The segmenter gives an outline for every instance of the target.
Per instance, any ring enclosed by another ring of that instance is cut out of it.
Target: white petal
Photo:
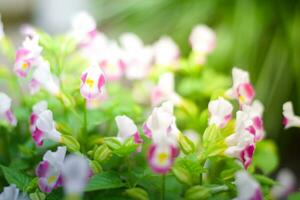
[[[88,164],[87,159],[81,156],[73,154],[70,154],[66,159],[63,166],[62,171],[64,183],[64,188],[66,193],[69,194],[78,194],[80,195],[83,191],[88,179],[89,168]]]
[[[33,112],[37,115],[38,115],[44,111],[47,110],[48,105],[47,101],[41,101],[37,103],[33,106]]]
[[[119,132],[118,133],[118,137],[119,137],[124,140],[125,139],[133,135],[138,131],[136,126],[132,119],[131,119],[125,115],[121,115],[123,116],[117,116],[115,119]]]
[[[40,114],[38,115],[38,119],[36,123],[37,128],[44,132],[51,132],[55,127],[54,128],[54,123],[52,113],[50,110],[46,110],[44,111]]]
[[[11,99],[8,95],[2,92],[0,92],[0,114],[4,113],[10,109],[12,100]]]

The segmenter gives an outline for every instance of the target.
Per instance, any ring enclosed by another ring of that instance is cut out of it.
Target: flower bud
[[[72,136],[68,135],[62,135],[61,142],[62,143],[72,152],[75,152],[80,150],[80,145],[76,139]]]
[[[191,140],[186,136],[181,133],[179,133],[179,137],[178,141],[180,148],[184,153],[185,154],[190,154],[194,152],[195,152],[195,146]]]
[[[197,186],[194,186],[188,189],[185,193],[185,200],[202,200],[207,199],[209,198],[211,194],[210,195],[210,191],[209,189],[205,187],[200,185],[195,185]]]
[[[112,151],[108,148],[108,146],[104,144],[104,145],[99,146],[95,151],[94,156],[94,160],[101,162],[105,161],[106,160],[112,155]]]
[[[148,194],[144,189],[138,188],[129,188],[131,189],[127,189],[125,192],[126,195],[135,200],[148,200],[149,198]]]
[[[103,171],[102,167],[98,161],[93,160],[93,162],[92,160],[89,164],[91,168],[93,173],[96,174],[97,174]]]
[[[104,139],[105,143],[110,149],[114,150],[119,149],[122,145],[121,143],[117,138],[113,137],[109,137]]]
[[[172,167],[172,171],[175,176],[179,181],[183,183],[191,186],[192,184],[192,177],[189,171],[186,169],[182,167],[178,166],[177,167],[176,165]]]

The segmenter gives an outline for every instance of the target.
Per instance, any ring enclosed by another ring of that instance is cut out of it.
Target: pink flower
[[[36,34],[32,37],[26,37],[25,41],[23,43],[22,47],[17,50],[16,54],[16,58],[14,68],[15,73],[20,77],[22,78],[26,77],[32,67],[39,58],[41,54],[42,49],[39,45],[39,38]]]
[[[300,117],[294,114],[293,104],[290,102],[285,102],[287,103],[283,104],[283,115],[284,117],[283,122],[284,126],[286,129],[292,127],[300,127]]]
[[[254,99],[255,93],[254,89],[250,81],[249,75],[248,72],[242,70],[237,68],[233,68],[232,73],[233,80],[233,84],[232,88],[227,91],[226,94],[229,98],[236,99],[239,101],[241,107],[244,105],[250,105]]]
[[[15,126],[17,125],[17,120],[12,111],[11,107],[12,101],[10,97],[6,94],[2,92],[0,92],[0,119],[3,118],[7,121],[10,125]]]
[[[232,114],[232,110],[233,108],[230,102],[221,97],[220,97],[216,100],[210,101],[208,106],[209,114],[210,112],[209,125],[210,125],[214,124],[219,127],[222,128],[226,125],[231,118]]]
[[[66,147],[58,147],[56,152],[48,151],[44,154],[43,159],[39,164],[36,169],[36,175],[38,178],[38,185],[42,192],[49,193],[54,189],[58,188],[58,187],[62,186],[62,176],[61,172],[66,152]]]
[[[82,73],[81,80],[81,86],[80,91],[83,97],[87,99],[92,99],[97,97],[102,93],[102,89],[104,86],[105,82],[105,78],[103,73],[99,66],[96,64],[95,64],[91,66]]]

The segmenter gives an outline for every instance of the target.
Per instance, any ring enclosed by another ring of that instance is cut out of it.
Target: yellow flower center
[[[24,70],[28,68],[28,64],[25,62],[23,63],[22,63],[21,67],[23,68],[21,69],[25,69]]]
[[[168,154],[164,152],[160,153],[159,153],[158,157],[158,161],[160,164],[164,164],[168,157]]]
[[[52,184],[55,180],[56,182],[56,176],[51,176],[49,177],[48,178],[48,184]]]
[[[85,82],[91,89],[94,85],[94,80],[87,78]]]

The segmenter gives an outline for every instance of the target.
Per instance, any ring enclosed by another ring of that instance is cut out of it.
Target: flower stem
[[[161,200],[165,200],[165,175],[166,174],[162,175],[162,179],[161,192]]]

